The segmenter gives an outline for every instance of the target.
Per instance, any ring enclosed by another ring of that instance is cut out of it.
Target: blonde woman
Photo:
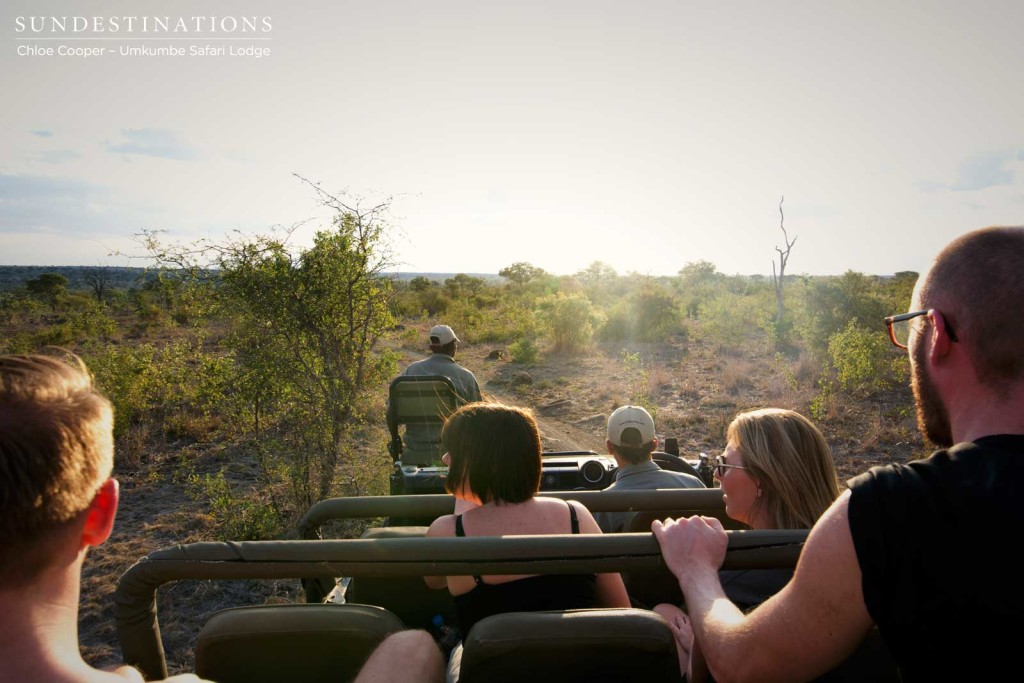
[[[821,433],[807,418],[791,410],[769,408],[739,414],[728,427],[726,449],[714,462],[714,476],[722,490],[728,516],[754,529],[809,529],[840,494],[837,476],[829,447]],[[792,569],[780,570],[724,570],[719,573],[727,595],[743,609],[749,609],[761,603],[784,586],[792,575]],[[667,620],[675,635],[679,652],[681,672],[691,682],[703,679],[706,673],[695,642],[688,617],[678,606],[660,603],[653,610]]]

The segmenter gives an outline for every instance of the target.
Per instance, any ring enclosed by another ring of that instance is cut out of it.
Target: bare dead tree
[[[777,309],[776,324],[782,324],[784,313],[784,301],[783,294],[784,276],[786,265],[792,248],[795,244],[797,239],[796,235],[790,242],[784,224],[784,218],[783,207],[784,195],[780,199],[779,209],[780,213],[780,228],[783,232],[785,249],[780,248],[776,245],[775,250],[779,253],[778,264],[778,273],[776,276],[776,263],[774,258],[772,264],[772,282],[775,290],[777,303]]]

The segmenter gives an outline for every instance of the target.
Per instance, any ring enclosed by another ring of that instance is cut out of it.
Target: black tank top
[[[479,576],[473,576],[476,584],[469,592],[453,597],[461,632],[464,637],[476,622],[488,616],[509,612],[524,612],[589,608],[597,606],[596,579],[595,574],[554,574],[535,576],[499,584],[488,584]],[[567,503],[570,513],[572,534],[579,534],[579,525],[574,506]],[[456,536],[465,537],[461,515],[456,515]]]

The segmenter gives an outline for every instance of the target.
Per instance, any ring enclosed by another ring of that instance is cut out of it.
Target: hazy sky
[[[110,251],[137,251],[130,237],[143,229],[165,229],[174,241],[219,236],[234,228],[250,233],[315,218],[296,234],[301,244],[329,220],[294,172],[333,190],[374,198],[391,195],[401,271],[492,272],[521,259],[557,273],[572,273],[599,259],[624,272],[671,274],[688,262],[706,258],[728,273],[768,273],[780,240],[778,202],[785,195],[785,227],[796,240],[788,272],[818,274],[920,270],[950,237],[985,224],[1024,224],[1023,1],[745,2],[374,1],[58,2],[5,0],[0,11],[0,74],[4,96],[0,145],[0,264],[86,265],[127,263]],[[193,30],[192,16],[264,19],[257,32]],[[190,32],[156,33],[125,29],[125,17],[185,17]],[[189,55],[190,47],[269,50],[269,55]],[[122,47],[184,49],[182,56],[121,55]],[[73,17],[99,17],[105,32],[73,31]],[[34,33],[30,17],[69,17],[64,34],[47,21]],[[61,47],[105,49],[94,57],[56,55]],[[18,54],[34,47],[54,49],[54,56]]]

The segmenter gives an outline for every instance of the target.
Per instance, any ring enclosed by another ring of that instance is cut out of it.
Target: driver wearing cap
[[[476,379],[473,373],[454,361],[460,340],[449,325],[435,325],[428,333],[431,355],[424,359],[410,364],[401,375],[406,376],[444,376],[451,380],[457,394],[467,402],[476,402],[481,400],[481,393]],[[432,424],[408,424],[403,439],[403,462],[425,465],[440,459],[443,450],[440,438],[440,427]]]
[[[610,455],[614,457],[618,465],[615,480],[606,490],[678,489],[685,488],[706,488],[703,482],[693,475],[661,469],[652,459],[652,454],[659,443],[652,416],[642,406],[626,405],[616,409],[608,419],[606,445]],[[632,512],[602,512],[594,516],[605,533],[627,531]]]

